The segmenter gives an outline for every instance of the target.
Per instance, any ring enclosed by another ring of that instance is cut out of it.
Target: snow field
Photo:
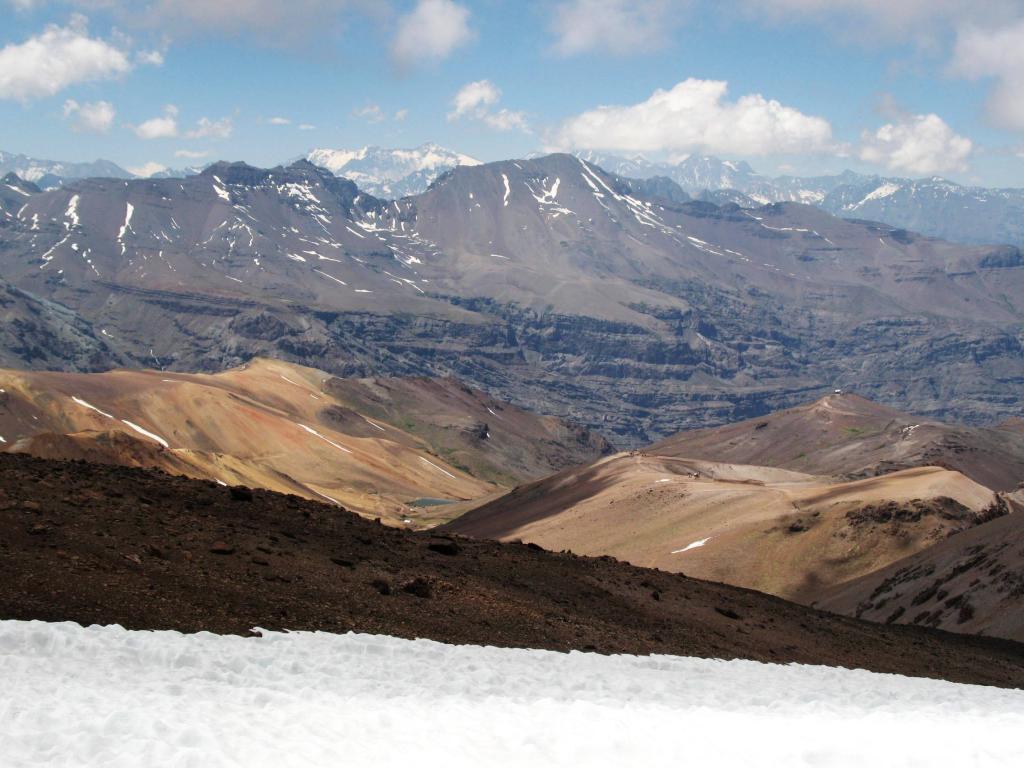
[[[1004,766],[1024,764],[1024,692],[831,668],[671,657],[633,657],[460,646],[358,634],[266,633],[260,638],[129,631],[119,628],[7,621],[0,624],[0,763],[4,766],[360,766],[723,766]]]

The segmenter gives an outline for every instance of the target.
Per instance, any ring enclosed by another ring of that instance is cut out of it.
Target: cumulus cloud
[[[0,48],[0,98],[24,101],[51,96],[72,85],[113,78],[128,73],[132,67],[128,54],[109,42],[89,36],[85,17],[75,16],[67,26],[49,25],[39,34],[21,43],[12,43]]]
[[[198,121],[195,128],[185,133],[185,137],[191,139],[200,139],[204,138],[221,139],[225,139],[230,138],[233,132],[233,121],[229,118],[224,118],[214,121],[202,116]]]
[[[501,99],[501,90],[487,79],[468,83],[457,92],[452,102],[452,109],[448,115],[448,121],[454,121],[465,118],[479,121],[496,130],[505,131],[516,129],[528,132],[529,128],[524,113],[503,108],[494,109]]]
[[[833,148],[831,125],[825,119],[809,115],[758,94],[745,95],[734,101],[727,100],[728,83],[721,81],[691,79],[680,82],[669,90],[658,89],[645,101],[629,106],[601,106],[567,119],[554,133],[549,141],[552,149],[590,149],[614,151],[687,153],[698,152],[744,155],[799,154],[828,151]]]
[[[449,120],[454,120],[494,105],[499,101],[502,92],[492,83],[487,79],[468,83],[459,90],[453,100],[453,110],[449,114]]]
[[[393,118],[395,122],[403,122],[408,116],[410,110],[403,108],[396,111]]]
[[[126,169],[136,176],[146,178],[150,177],[154,175],[169,170],[164,165],[151,161],[139,166],[130,166]]]
[[[383,111],[379,105],[375,104],[372,104],[352,110],[352,116],[366,121],[372,123],[378,123],[382,122],[386,119]]]
[[[189,159],[195,160],[205,158],[210,154],[209,151],[199,150],[180,149],[174,152],[176,158]]]
[[[667,40],[672,29],[680,23],[686,3],[682,0],[570,0],[557,4],[554,8],[550,27],[556,38],[555,51],[563,55],[571,55],[602,49],[618,55],[646,52],[662,46]]]
[[[73,129],[80,132],[107,133],[113,124],[116,114],[114,106],[108,101],[87,102],[81,104],[75,100],[67,99],[63,107],[63,115],[65,119],[71,120]]]
[[[166,105],[161,116],[149,119],[134,127],[134,131],[139,138],[147,140],[178,137],[178,124],[177,119],[179,111],[175,105]]]
[[[165,55],[162,51],[156,50],[151,50],[147,51],[140,51],[135,54],[136,63],[152,66],[162,66],[165,62]]]
[[[233,132],[233,121],[226,117],[215,121],[205,117],[200,118],[193,129],[182,132],[179,127],[178,119],[179,111],[175,105],[166,105],[161,116],[152,118],[134,127],[134,131],[138,137],[147,140],[183,137],[187,139],[229,139]]]
[[[996,80],[988,102],[989,113],[995,122],[1004,127],[1024,131],[1024,18],[1014,24],[988,29],[970,26],[959,33],[956,41],[951,69],[954,73],[970,78],[992,77]]]
[[[303,123],[298,126],[298,129],[302,131],[311,131],[316,129],[315,125],[307,123]]]
[[[425,62],[442,60],[448,57],[454,50],[470,41],[475,36],[469,25],[470,11],[452,0],[418,0],[414,8],[398,19],[397,30],[391,45],[391,53],[397,63],[406,67]]]
[[[268,119],[267,122],[268,124],[278,126],[283,126],[290,125],[292,121],[287,118],[279,116],[275,116]]]
[[[873,133],[864,132],[858,154],[861,160],[876,165],[883,166],[891,170],[926,176],[949,172],[966,170],[967,160],[974,148],[971,140],[956,134],[948,124],[935,114],[907,115],[899,121],[885,124]]]

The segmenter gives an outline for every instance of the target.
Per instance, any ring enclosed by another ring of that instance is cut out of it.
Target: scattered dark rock
[[[456,542],[451,540],[440,540],[436,541],[431,541],[428,545],[428,550],[447,556],[454,556],[459,554],[460,548]]]
[[[402,591],[420,598],[426,599],[432,597],[432,586],[428,580],[418,577],[402,585]]]
[[[390,584],[388,582],[381,579],[376,579],[371,582],[371,586],[380,594],[384,596],[391,595],[392,591]]]
[[[212,544],[209,551],[212,553],[220,555],[230,555],[235,553],[235,548],[223,541],[217,541]]]
[[[725,617],[734,620],[738,620],[741,618],[739,614],[730,608],[725,608],[717,606],[715,608],[716,612]]]
[[[233,500],[238,501],[249,502],[253,501],[254,495],[252,489],[244,486],[232,486],[229,490],[230,495]]]

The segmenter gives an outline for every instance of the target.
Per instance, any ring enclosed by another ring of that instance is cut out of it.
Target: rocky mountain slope
[[[476,159],[432,143],[428,143],[412,149],[392,149],[373,146],[366,146],[356,150],[336,149],[313,149],[304,157],[310,162],[356,183],[363,192],[386,199],[394,199],[423,193],[439,175],[458,166],[473,166],[481,164]]]
[[[323,504],[264,491],[242,494],[215,484],[140,470],[57,462],[0,454],[0,618],[116,624],[129,628],[248,634],[252,628],[365,632],[465,644],[648,653],[833,665],[1004,686],[1024,686],[1021,646],[1003,641],[952,635],[915,627],[885,626],[834,616],[754,592],[630,566],[607,558],[590,559],[523,546],[414,533],[381,526]]]
[[[990,428],[955,425],[914,417],[851,394],[833,394],[806,405],[721,427],[683,432],[647,448],[651,454],[785,468],[802,472],[855,479],[920,466],[938,465],[958,471],[975,481],[996,491],[1013,491],[1024,479],[1024,432],[1010,424]]]
[[[580,153],[584,157],[614,173],[633,178],[668,177],[692,196],[718,203],[733,202],[748,208],[779,202],[799,202],[814,205],[836,216],[882,222],[930,236],[968,244],[1005,243],[1021,247],[1024,243],[1024,188],[996,189],[961,185],[939,177],[917,179],[868,175],[847,171],[840,174],[812,177],[779,176],[774,178],[758,174],[745,162],[734,162],[706,156],[691,156],[677,163],[654,162],[641,157],[627,158],[595,153]]]
[[[841,482],[779,469],[688,459],[622,454],[521,487],[456,519],[442,529],[476,537],[533,542],[551,550],[567,550],[594,556],[606,554],[640,565],[751,588],[803,602],[817,600],[825,589],[874,571],[960,531],[1007,513],[1005,505],[992,491],[953,471],[928,466],[852,482]]]
[[[997,428],[969,428],[918,420],[854,395],[836,393],[814,403],[734,425],[682,433],[639,453],[623,454],[516,488],[505,496],[480,503],[443,529],[479,537],[533,542],[551,549],[568,549],[590,555],[610,554],[638,564],[753,588],[868,620],[922,625],[1024,640],[1024,461],[1024,431],[1015,419]]]
[[[751,210],[651,196],[568,154],[543,158],[455,168],[418,196],[387,203],[306,162],[270,170],[221,163],[187,179],[121,181],[89,180],[28,197],[0,233],[0,274],[19,289],[61,304],[87,321],[111,358],[181,370],[223,370],[261,354],[318,366],[339,375],[453,375],[517,405],[598,427],[621,445],[635,445],[694,426],[726,422],[793,404],[850,381],[872,399],[931,415],[982,422],[1010,416],[1024,386],[1024,265],[1013,248],[956,246],[877,224],[839,220],[811,207],[784,203]]]
[[[418,499],[465,500],[489,495],[529,478],[544,476],[563,466],[592,460],[608,447],[597,436],[556,419],[535,416],[452,381],[337,381],[324,372],[269,360],[254,360],[245,367],[211,376],[150,371],[119,370],[103,374],[73,374],[0,371],[0,449],[46,457],[146,467],[232,485],[242,484],[333,501],[369,516],[416,526],[423,512]]]
[[[420,438],[448,462],[474,476],[504,486],[511,486],[527,478],[538,479],[570,466],[578,466],[615,449],[599,434],[555,417],[537,415],[487,396],[453,379],[401,378],[375,379],[346,379],[331,377],[324,386],[324,391],[339,403],[359,414],[399,428]]]
[[[945,540],[921,552],[898,561],[883,569],[828,590],[816,604],[826,609],[889,624],[895,623],[942,628],[949,631],[996,636],[1024,641],[1024,523],[1024,503],[1018,500],[1015,513]]]

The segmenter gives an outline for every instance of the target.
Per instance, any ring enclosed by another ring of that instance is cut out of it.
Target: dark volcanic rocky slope
[[[724,422],[793,404],[834,385],[855,384],[864,395],[926,415],[983,421],[1011,414],[1024,389],[1024,264],[1015,248],[954,246],[882,225],[844,221],[807,206],[783,203],[753,210],[666,199],[663,190],[633,185],[566,154],[456,169],[418,196],[388,203],[360,193],[353,184],[304,162],[271,171],[221,163],[185,180],[83,180],[51,192],[22,194],[0,225],[0,275],[21,289],[67,307],[90,323],[107,356],[138,365],[217,371],[257,355],[275,356],[347,375],[451,375],[536,411],[562,414],[611,434],[619,444],[637,443],[710,422]],[[25,358],[24,363],[40,367],[54,363]],[[92,366],[74,357],[65,367]]]
[[[995,685],[1024,686],[1024,654],[1019,644],[947,634],[913,627],[887,627],[826,614],[754,592],[638,568],[606,558],[592,559],[528,548],[389,529],[331,507],[294,497],[166,476],[156,472],[0,455],[0,618],[121,624],[129,628],[246,633],[252,628],[369,632],[461,643],[639,653],[659,653],[837,665]]]

